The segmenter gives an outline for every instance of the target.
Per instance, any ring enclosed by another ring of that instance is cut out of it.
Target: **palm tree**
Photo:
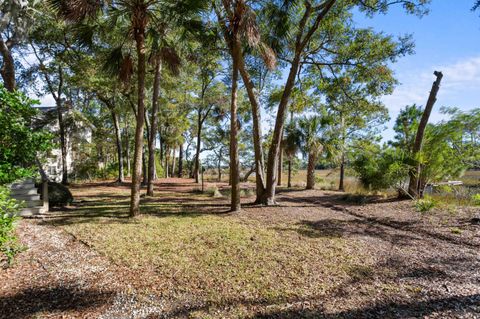
[[[148,167],[147,190],[147,196],[153,196],[153,184],[155,176],[155,144],[158,128],[159,96],[162,66],[164,62],[171,72],[176,75],[179,71],[180,59],[178,55],[174,49],[168,46],[161,46],[160,39],[160,35],[154,30],[152,30],[148,33],[153,36],[150,60],[154,67],[154,77],[152,101],[151,123],[148,142]]]
[[[264,168],[263,151],[261,141],[260,108],[259,100],[255,91],[255,87],[246,69],[244,58],[244,51],[243,44],[246,43],[250,48],[258,50],[266,64],[271,69],[275,68],[276,58],[271,48],[261,41],[259,28],[256,22],[256,16],[245,0],[222,0],[223,11],[219,10],[214,0],[213,2],[215,11],[230,55],[232,59],[232,89],[231,112],[230,168],[231,176],[230,180],[232,185],[231,211],[236,211],[240,210],[239,166],[238,156],[237,117],[237,99],[238,79],[240,74],[245,85],[252,108],[254,149],[255,157],[257,198],[256,202],[259,202],[263,194],[265,188],[264,177]]]
[[[242,46],[241,42],[242,34],[249,33],[244,29],[252,24],[246,22],[247,16],[243,14],[248,8],[243,0],[222,0],[223,8],[223,14],[215,7],[217,16],[222,28],[224,36],[232,61],[231,94],[230,121],[230,172],[231,194],[231,211],[236,212],[240,211],[240,187],[238,141],[238,123],[237,114],[239,66],[242,54]]]
[[[134,158],[130,206],[130,217],[134,217],[140,213],[140,192],[142,169],[142,161],[144,137],[145,113],[145,88],[146,66],[146,32],[148,27],[159,24],[155,27],[162,28],[165,21],[160,22],[157,18],[161,13],[165,16],[169,16],[172,19],[184,19],[189,16],[193,12],[198,12],[204,5],[201,1],[193,0],[176,1],[170,0],[120,0],[116,1],[112,0],[97,1],[83,0],[50,0],[51,5],[67,20],[75,22],[81,22],[87,19],[91,19],[95,17],[102,7],[109,6],[108,14],[113,23],[122,18],[129,21],[129,31],[127,34],[132,36],[135,44],[137,60],[137,66],[136,70],[137,80],[137,101]],[[172,12],[165,13],[167,10]]]
[[[310,117],[304,117],[299,120],[299,135],[303,153],[308,156],[306,189],[313,189],[315,185],[315,168],[318,159],[318,155],[323,151],[327,141],[323,135],[327,122],[326,118],[319,116],[312,116]]]

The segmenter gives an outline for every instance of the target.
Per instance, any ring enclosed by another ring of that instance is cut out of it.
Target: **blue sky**
[[[448,106],[457,107],[463,110],[469,110],[480,106],[480,12],[471,12],[474,0],[433,0],[430,6],[430,13],[422,18],[406,15],[400,7],[393,8],[387,15],[376,16],[370,19],[362,17],[357,18],[359,26],[369,26],[378,31],[382,30],[386,33],[396,35],[412,34],[415,42],[415,54],[402,58],[392,66],[400,83],[391,96],[387,96],[382,99],[390,111],[392,119],[388,125],[389,129],[385,132],[384,140],[393,137],[391,128],[393,121],[401,108],[408,104],[416,103],[420,105],[425,104],[434,79],[433,70],[443,71],[444,76],[432,117],[432,121],[438,121],[443,118],[438,112],[441,106]]]

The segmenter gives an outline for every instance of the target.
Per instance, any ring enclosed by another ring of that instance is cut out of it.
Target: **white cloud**
[[[444,67],[442,71],[443,71],[445,79],[444,87],[448,90],[458,90],[473,89],[477,89],[480,84],[480,57],[474,57],[469,59],[458,62],[452,65],[448,65]],[[442,69],[441,66],[437,68]]]
[[[438,65],[425,65],[419,68],[401,72],[397,74],[400,83],[397,87],[392,95],[386,96],[382,100],[389,109],[392,120],[389,124],[390,129],[386,133],[387,140],[392,134],[391,127],[399,111],[407,105],[415,104],[424,106],[428,98],[435,77],[433,73],[435,70],[444,72],[441,87],[437,97],[437,101],[431,118],[433,122],[438,121],[444,118],[439,112],[440,106],[454,106],[466,110],[475,107],[480,107],[480,96],[478,89],[480,86],[480,56],[475,56],[448,64]]]
[[[469,107],[470,101],[466,101],[466,96],[475,95],[480,97],[477,92],[480,85],[480,56],[474,57],[451,64],[426,66],[416,70],[411,70],[407,73],[403,73],[399,74],[399,79],[401,83],[395,90],[392,95],[384,97],[383,101],[392,112],[397,112],[406,105],[416,103],[422,105],[426,103],[434,79],[433,70],[442,71],[444,75],[438,97],[438,104],[447,103],[455,101],[455,106],[462,107],[462,103],[466,102],[464,107]]]

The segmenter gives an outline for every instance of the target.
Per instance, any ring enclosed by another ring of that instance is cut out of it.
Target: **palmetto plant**
[[[133,171],[130,210],[130,217],[140,214],[140,187],[142,171],[142,154],[145,117],[145,85],[147,54],[147,32],[149,28],[163,30],[168,23],[174,24],[189,17],[194,13],[202,9],[204,5],[204,1],[194,0],[177,1],[169,0],[104,0],[50,0],[50,4],[64,19],[77,23],[81,23],[87,19],[94,20],[100,15],[105,16],[114,26],[124,20],[128,26],[125,41],[131,40],[135,43],[137,64],[136,68],[137,88],[136,128],[135,135],[134,167]],[[127,80],[129,71],[133,70],[133,58],[126,56],[121,65],[123,77]],[[161,18],[169,17],[168,21]]]
[[[315,185],[315,167],[317,163],[318,157],[323,150],[329,148],[328,142],[328,138],[326,135],[326,129],[330,121],[328,117],[315,115],[316,116],[305,117],[301,118],[298,125],[299,129],[299,138],[301,142],[301,149],[304,154],[308,156],[306,189],[313,189]]]

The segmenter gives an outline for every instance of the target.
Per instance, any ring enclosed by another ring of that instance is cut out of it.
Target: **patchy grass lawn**
[[[63,226],[66,230],[115,262],[128,268],[133,272],[148,273],[151,282],[144,292],[148,294],[153,292],[183,300],[191,304],[223,306],[253,304],[272,304],[286,302],[290,300],[312,298],[322,296],[352,276],[358,276],[357,270],[361,266],[366,267],[368,258],[359,253],[353,254],[356,248],[355,241],[337,237],[305,238],[283,233],[254,221],[247,223],[240,221],[233,216],[195,215],[180,213],[159,218],[150,216],[140,218],[133,222],[118,222],[100,218],[83,223]]]
[[[73,190],[76,196],[77,208],[72,211],[56,213],[51,223],[62,228],[116,264],[127,270],[125,275],[144,296],[153,295],[170,300],[169,312],[180,311],[196,312],[201,317],[211,312],[210,308],[227,310],[230,315],[245,317],[253,308],[269,305],[283,304],[295,301],[313,299],[324,296],[351,279],[359,276],[358,268],[368,272],[370,258],[362,253],[359,244],[353,239],[334,236],[304,236],[299,234],[309,232],[308,225],[277,222],[270,224],[258,219],[225,213],[227,199],[214,199],[207,194],[202,194],[195,191],[175,192],[165,189],[153,198],[143,198],[142,210],[145,214],[132,220],[126,218],[129,201],[127,188],[117,188],[115,193],[108,192],[108,187],[83,187]],[[178,310],[180,303],[184,309]]]

